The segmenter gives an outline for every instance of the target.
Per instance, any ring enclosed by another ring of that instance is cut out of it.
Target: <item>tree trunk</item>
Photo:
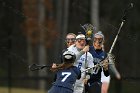
[[[93,25],[94,26],[95,26],[98,31],[99,27],[99,0],[91,0],[91,22]]]
[[[57,7],[56,12],[57,10],[56,19],[57,24],[57,28],[56,32],[57,30],[60,35],[59,37],[63,34],[61,34],[62,32],[63,25],[62,27],[63,13],[62,15],[63,11],[63,2],[64,1],[61,0],[57,1]],[[54,49],[55,53],[53,54],[55,58],[57,58],[59,54],[60,47],[61,43],[61,39],[63,38],[59,38],[56,42],[54,45],[56,47]],[[58,46],[59,46],[59,47],[58,48]]]
[[[41,25],[44,25],[45,15],[45,9],[44,0],[39,0],[38,6],[39,10],[38,9],[39,13],[39,20],[38,21],[40,33],[40,37],[39,50],[39,64],[46,64],[46,49],[44,45],[44,36],[45,38],[44,33],[44,28],[42,28],[43,26]],[[46,90],[45,89],[46,86],[44,85],[46,84],[45,80],[40,80],[39,85],[40,89]],[[42,77],[48,74],[46,73],[48,72],[41,71],[39,71],[39,76]]]
[[[68,31],[68,22],[69,8],[69,0],[64,0],[64,11],[63,24],[63,31],[62,29],[63,33],[62,36],[63,34],[62,38],[63,36],[63,40],[61,41],[62,43],[62,48],[64,48],[64,43],[63,42],[65,42],[65,38]]]
[[[36,51],[35,47],[36,49],[36,43],[39,41],[37,40],[38,36],[36,35],[34,35],[34,33],[38,33],[38,25],[36,20],[37,18],[38,11],[35,10],[37,10],[37,6],[38,2],[35,0],[23,0],[23,9],[24,17],[26,18],[23,26],[24,28],[24,33],[27,37],[27,50],[28,64],[30,65],[34,63],[37,63],[37,57],[34,55],[36,55]],[[34,73],[30,71],[28,72],[29,76],[33,76],[37,73],[36,72]],[[30,86],[33,87],[33,85],[36,85],[37,88],[37,86],[36,82],[32,81],[31,83],[30,81]]]

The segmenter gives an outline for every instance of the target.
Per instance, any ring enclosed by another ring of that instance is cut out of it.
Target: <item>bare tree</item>
[[[97,29],[98,31],[99,27],[99,0],[91,0],[91,22]]]
[[[38,32],[39,34],[38,28],[37,17],[38,11],[35,10],[37,10],[37,6],[38,2],[33,0],[30,0],[26,1],[28,0],[23,0],[23,9],[24,17],[27,19],[25,19],[23,27],[24,27],[23,30],[24,28],[24,33],[27,37],[27,55],[28,59],[26,60],[28,60],[28,64],[30,65],[37,62],[36,52],[37,50],[36,51],[36,46],[38,42],[38,36],[39,38]],[[36,72],[34,73],[30,71],[28,72],[29,76],[34,76]],[[30,82],[31,87],[34,85],[36,85],[37,87],[36,82]]]
[[[64,17],[63,17],[63,40],[62,41],[64,42],[65,36],[66,36],[68,30],[69,0],[64,0]],[[64,45],[61,45],[64,46]],[[63,44],[63,43],[62,43]]]
[[[57,22],[57,26],[58,30],[56,31],[59,31],[60,36],[58,41],[56,42],[55,46],[56,46],[55,50],[55,54],[54,54],[56,58],[58,55],[61,55],[59,54],[61,49],[64,48],[65,37],[67,33],[68,27],[68,22],[69,8],[69,0],[61,0],[57,2],[57,19],[56,17]]]
[[[39,16],[38,25],[39,23],[40,36],[39,51],[39,64],[45,64],[46,62],[46,49],[44,43],[44,36],[45,38],[44,34],[45,36],[44,32],[44,28],[42,28],[44,23],[45,17],[45,9],[44,0],[39,0],[38,5]],[[40,89],[44,89],[45,91],[45,86],[46,82],[44,80],[40,80],[39,85]],[[39,76],[43,77],[44,76],[48,73],[44,73],[43,71],[40,71],[39,74]]]

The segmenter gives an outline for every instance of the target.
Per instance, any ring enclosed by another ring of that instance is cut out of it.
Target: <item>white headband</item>
[[[85,35],[81,34],[80,34],[76,36],[76,39],[85,39]]]

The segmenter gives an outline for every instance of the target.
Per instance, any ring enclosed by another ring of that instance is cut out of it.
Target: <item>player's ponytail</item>
[[[73,66],[73,63],[64,63],[60,64],[56,64],[58,65],[54,68],[49,69],[54,72],[59,70],[66,69],[67,69]]]

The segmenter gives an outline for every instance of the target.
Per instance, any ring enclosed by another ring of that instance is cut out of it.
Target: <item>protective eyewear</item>
[[[102,43],[103,42],[103,38],[94,38],[94,42],[97,42]]]
[[[67,38],[66,41],[67,43],[71,42],[75,42],[76,39],[74,38]]]
[[[81,42],[85,42],[85,39],[80,38],[75,40],[78,41],[80,43]]]

